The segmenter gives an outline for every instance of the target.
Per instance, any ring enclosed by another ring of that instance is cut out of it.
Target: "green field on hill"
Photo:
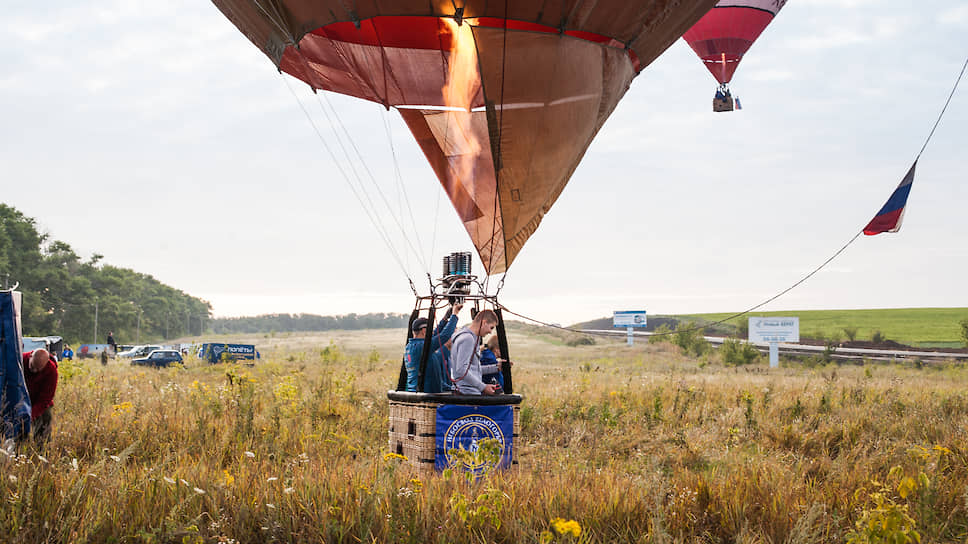
[[[968,308],[910,308],[903,309],[827,310],[763,312],[755,312],[729,322],[735,325],[746,322],[747,317],[762,316],[787,316],[800,318],[800,332],[802,337],[848,340],[844,328],[857,327],[857,340],[871,340],[876,331],[880,331],[884,338],[912,346],[959,347],[965,345],[961,335],[961,320],[968,318]],[[710,321],[716,321],[729,317],[730,313],[680,315],[685,318],[692,317]]]

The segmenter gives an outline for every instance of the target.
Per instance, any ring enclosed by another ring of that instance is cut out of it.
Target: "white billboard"
[[[647,327],[646,311],[613,311],[613,327]]]
[[[749,323],[748,338],[750,342],[768,343],[769,342],[781,342],[794,343],[799,342],[799,317],[749,317]]]

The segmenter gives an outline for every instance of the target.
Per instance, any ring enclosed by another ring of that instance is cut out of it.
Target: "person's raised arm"
[[[456,329],[458,319],[457,315],[462,308],[462,304],[455,304],[449,308],[435,330],[431,340],[431,350],[436,351],[450,339]]]

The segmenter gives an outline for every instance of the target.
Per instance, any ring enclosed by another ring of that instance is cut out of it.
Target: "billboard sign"
[[[617,311],[613,312],[613,327],[620,327],[624,328],[629,327],[647,327],[646,311]]]
[[[795,343],[800,341],[799,334],[799,317],[749,317],[749,323],[748,338],[750,342],[759,343],[769,343],[776,342]]]

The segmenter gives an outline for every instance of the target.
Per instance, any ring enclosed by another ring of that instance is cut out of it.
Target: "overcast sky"
[[[829,257],[869,221],[911,166],[968,55],[968,6],[965,2],[892,0],[790,0],[744,59],[731,84],[745,109],[731,113],[712,113],[713,78],[681,39],[642,72],[588,151],[563,194],[511,267],[500,299],[510,309],[545,321],[570,323],[635,308],[657,313],[739,311],[782,291]],[[99,252],[107,263],[137,270],[211,302],[216,316],[292,313],[407,312],[414,303],[406,278],[322,146],[296,97],[318,123],[324,120],[318,100],[303,84],[285,76],[207,1],[134,2],[106,0],[92,4],[60,1],[11,3],[0,20],[0,200],[37,219],[42,230],[70,244],[84,258]],[[967,306],[968,203],[968,84],[963,83],[920,162],[901,233],[861,238],[821,273],[770,305],[767,310]],[[473,248],[446,197],[441,199],[435,176],[397,114],[371,103],[329,95],[395,210],[405,209],[392,166],[395,153],[418,229],[421,258],[405,257],[404,267],[425,292],[427,267],[436,276],[443,253]]]

